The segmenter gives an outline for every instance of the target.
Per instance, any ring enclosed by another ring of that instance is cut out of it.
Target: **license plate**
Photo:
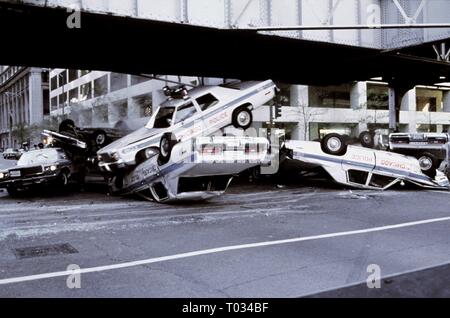
[[[429,143],[425,142],[410,142],[410,144],[415,145],[426,145]]]
[[[10,174],[11,177],[19,177],[21,176],[21,172],[19,171],[11,171]]]

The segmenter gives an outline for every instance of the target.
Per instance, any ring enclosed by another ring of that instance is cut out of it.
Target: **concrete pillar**
[[[292,140],[309,140],[309,120],[308,111],[307,107],[309,106],[309,86],[301,85],[292,85],[290,89],[290,99],[291,107],[297,107],[300,113],[300,122],[292,129],[291,136]]]
[[[442,106],[442,111],[450,113],[450,91],[443,91]],[[442,130],[446,130],[448,132],[450,132],[450,125],[444,125]]]
[[[415,133],[417,132],[416,121],[416,113],[417,109],[416,100],[416,89],[414,88],[405,93],[402,98],[401,101],[400,110],[403,111],[407,111],[408,113],[408,121],[406,130],[411,133]]]
[[[362,110],[360,109],[367,110],[367,82],[356,82],[351,86],[350,95],[350,105],[353,110]],[[368,129],[367,123],[363,117],[362,119],[358,124],[354,133],[355,136],[359,136],[360,133]]]
[[[43,99],[42,80],[41,69],[35,68],[31,68],[29,76],[29,100],[28,104],[29,110],[29,124],[40,124],[43,120]]]

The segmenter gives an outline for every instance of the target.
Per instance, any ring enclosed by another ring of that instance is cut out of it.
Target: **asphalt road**
[[[57,193],[44,189],[13,199],[5,192],[0,192],[0,297],[297,297],[367,280],[367,265],[376,264],[380,266],[382,276],[433,266],[450,262],[450,218],[423,224],[403,225],[407,222],[450,217],[449,205],[450,193],[419,190],[397,190],[384,192],[351,190],[322,183],[313,184],[306,182],[282,187],[271,185],[232,185],[226,194],[209,202],[171,205],[164,205],[133,198],[107,197],[101,188],[93,187],[81,193]],[[67,288],[67,269],[70,263],[93,271],[80,276],[81,288]],[[48,247],[68,243],[70,247],[53,256]],[[36,247],[46,247],[48,255],[36,254]],[[50,273],[47,278],[27,276]],[[374,228],[401,224],[396,228]],[[123,268],[110,267],[117,264],[125,264]]]

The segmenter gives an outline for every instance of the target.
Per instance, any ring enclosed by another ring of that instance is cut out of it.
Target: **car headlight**
[[[145,157],[148,159],[158,154],[158,152],[154,149],[150,148],[146,148],[144,154],[145,152]]]
[[[135,146],[124,148],[122,151],[121,149],[121,153],[125,154],[135,151],[139,150],[140,146],[137,145]]]
[[[44,171],[54,171],[58,168],[57,167],[56,165],[50,165],[52,166],[48,166],[44,168]]]
[[[6,177],[6,174],[2,172],[0,172],[0,179],[2,179]]]
[[[115,160],[119,160],[120,158],[119,154],[117,152],[113,152],[115,153],[112,153],[111,157]]]

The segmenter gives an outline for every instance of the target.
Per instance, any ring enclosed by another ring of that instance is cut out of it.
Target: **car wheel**
[[[7,191],[10,196],[14,196],[18,194],[19,190],[15,187],[9,186],[8,188],[7,186]]]
[[[160,165],[162,165],[168,162],[170,158],[172,149],[177,142],[174,134],[172,133],[166,133],[161,137],[159,149],[159,154],[158,161]]]
[[[233,113],[232,119],[232,123],[235,128],[241,128],[245,130],[251,126],[253,118],[252,117],[252,112],[246,107],[238,107]]]
[[[434,155],[430,153],[425,152],[425,153],[420,154],[417,158],[419,162],[420,167],[423,173],[430,177],[430,178],[434,178],[436,175],[436,170],[438,166],[438,161]]]
[[[359,136],[359,141],[360,141],[362,146],[368,148],[373,148],[374,146],[374,134],[368,131],[363,131]]]
[[[322,151],[328,154],[334,155],[341,156],[345,154],[347,150],[347,145],[346,141],[344,137],[336,133],[331,133],[327,135],[321,140],[321,145]]]
[[[69,181],[69,173],[65,171],[63,171],[59,174],[58,179],[58,185],[64,188],[68,185]]]
[[[98,146],[103,146],[106,142],[107,137],[105,132],[102,130],[98,130],[94,132],[92,138],[93,136],[94,143]]]
[[[62,121],[59,126],[59,132],[69,131],[73,131],[75,127],[75,124],[73,120],[69,119],[66,119]]]

